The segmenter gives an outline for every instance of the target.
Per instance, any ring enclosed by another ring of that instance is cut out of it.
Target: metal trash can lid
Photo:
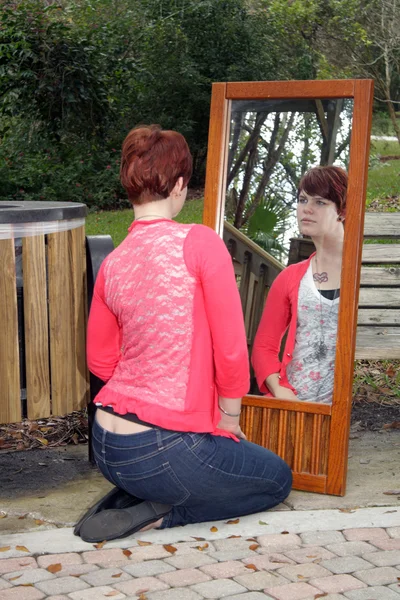
[[[0,201],[0,224],[7,224],[54,221],[60,221],[85,218],[87,214],[87,207],[84,203],[64,202],[16,201]]]

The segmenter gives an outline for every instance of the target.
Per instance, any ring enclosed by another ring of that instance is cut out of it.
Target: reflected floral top
[[[292,360],[287,367],[287,379],[295,389],[299,400],[330,404],[332,401],[336,344],[339,297],[330,300],[323,296],[317,288],[313,280],[311,262],[300,283],[299,290],[296,334]]]

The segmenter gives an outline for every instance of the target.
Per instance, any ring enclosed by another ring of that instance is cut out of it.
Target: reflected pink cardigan
[[[149,221],[135,221],[130,228],[128,236],[103,262],[96,281],[88,326],[87,357],[90,371],[107,382],[96,398],[96,403],[111,405],[118,414],[135,413],[140,419],[170,430],[212,433],[232,437],[229,433],[215,430],[220,420],[218,396],[237,398],[246,394],[249,387],[249,365],[242,311],[230,255],[220,237],[209,228],[201,225],[183,225],[167,219]]]
[[[266,378],[271,374],[278,373],[281,385],[295,391],[287,379],[286,372],[287,365],[291,362],[295,341],[297,323],[298,301],[298,294],[300,282],[308,268],[314,253],[307,260],[291,265],[283,270],[275,279],[269,291],[262,316],[253,345],[252,358],[252,363],[260,391],[271,397],[271,394],[265,383]],[[282,339],[288,329],[288,333],[281,362],[279,358]]]

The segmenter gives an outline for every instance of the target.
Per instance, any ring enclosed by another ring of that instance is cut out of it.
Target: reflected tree
[[[227,165],[227,185],[225,217],[236,227],[277,258],[282,259],[287,253],[285,233],[294,227],[294,205],[296,201],[299,180],[311,166],[338,163],[347,168],[351,127],[352,102],[344,100],[317,100],[234,101],[232,105],[231,133]]]

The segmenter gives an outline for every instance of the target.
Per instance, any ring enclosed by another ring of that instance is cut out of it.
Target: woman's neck
[[[169,198],[164,199],[152,201],[144,204],[138,205],[134,205],[133,207],[135,218],[135,220],[141,219],[142,220],[150,220],[159,218],[168,219],[173,219],[173,211],[171,203]]]
[[[322,264],[328,262],[334,265],[334,264],[341,265],[342,260],[343,246],[343,236],[336,237],[324,236],[323,238],[315,237],[313,241],[316,248],[316,255],[319,263]]]

